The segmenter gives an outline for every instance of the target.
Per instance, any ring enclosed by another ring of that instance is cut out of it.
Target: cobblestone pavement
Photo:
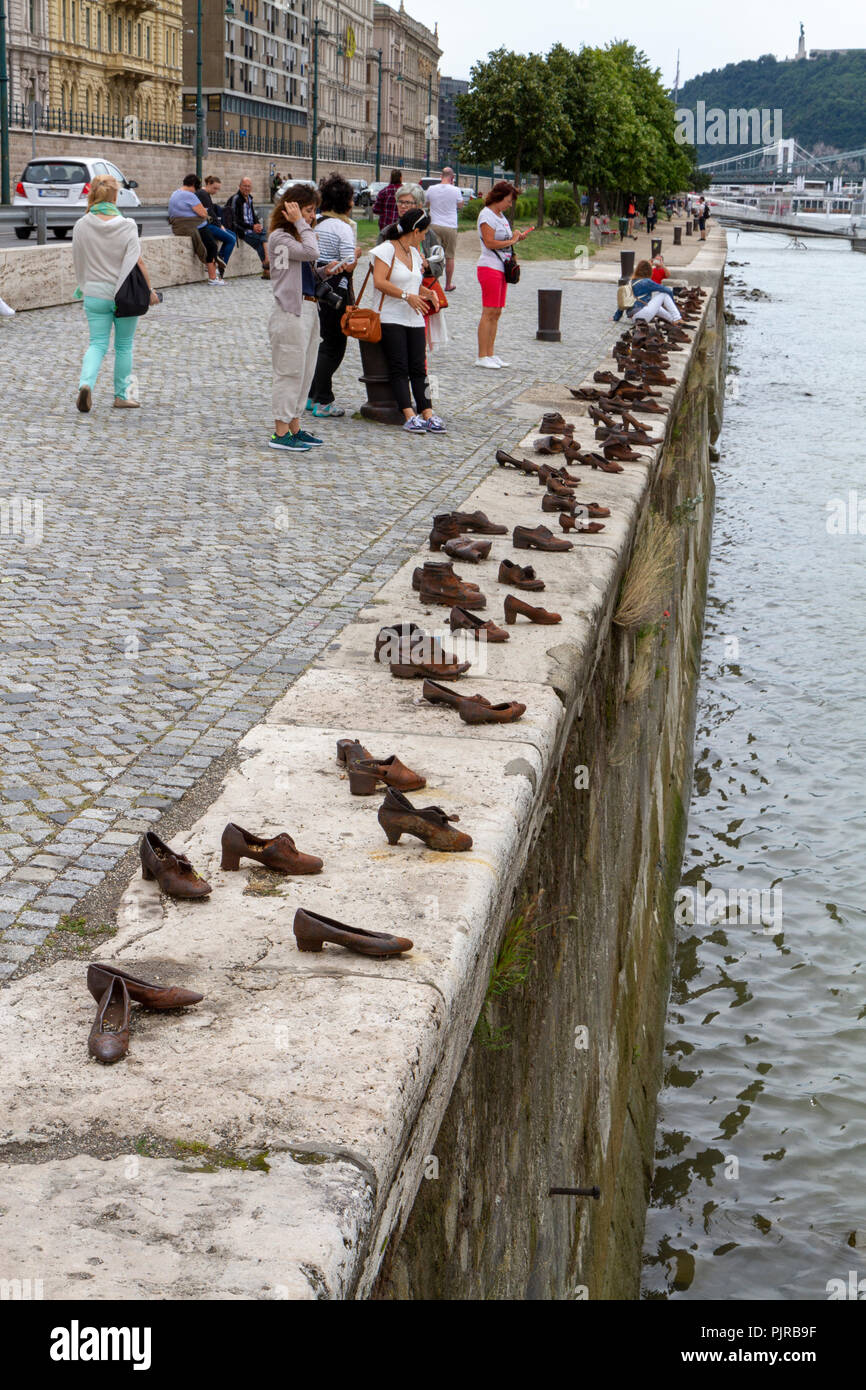
[[[10,976],[68,913],[253,724],[406,558],[423,544],[432,513],[459,505],[493,464],[492,450],[525,432],[513,403],[524,389],[544,381],[577,381],[598,362],[615,335],[610,286],[561,282],[567,263],[528,263],[505,312],[497,346],[514,369],[490,373],[473,368],[479,297],[473,266],[461,267],[449,314],[450,343],[431,358],[449,434],[419,439],[351,417],[317,422],[327,447],[289,460],[268,449],[270,375],[266,331],[271,286],[257,279],[233,280],[215,296],[204,284],[167,290],[165,303],[138,326],[135,363],[143,405],[139,412],[113,412],[110,376],[104,367],[90,416],[78,415],[73,405],[86,333],[80,308],[72,306],[21,314],[0,324],[0,374],[4,396],[0,618],[0,975]],[[536,343],[536,288],[563,287],[563,344]],[[351,343],[337,384],[338,400],[353,412],[363,399],[357,348]]]

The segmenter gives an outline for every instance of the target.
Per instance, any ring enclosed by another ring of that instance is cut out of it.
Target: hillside
[[[698,100],[706,102],[706,108],[753,108],[782,111],[782,137],[795,139],[809,151],[819,144],[841,150],[866,147],[866,106],[862,97],[866,84],[866,51],[827,58],[779,61],[770,55],[716,69],[692,78],[680,88],[677,107],[695,110]],[[742,148],[708,145],[698,149],[699,164],[740,152]]]

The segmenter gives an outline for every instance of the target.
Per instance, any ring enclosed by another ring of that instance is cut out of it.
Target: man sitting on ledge
[[[252,183],[250,177],[244,177],[240,182],[238,191],[228,199],[224,206],[222,215],[223,225],[239,239],[243,240],[255,250],[263,266],[262,278],[270,280],[270,270],[267,249],[267,235],[253,202],[252,193]]]

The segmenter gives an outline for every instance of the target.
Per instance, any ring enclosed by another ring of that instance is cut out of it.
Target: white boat
[[[757,187],[720,188],[706,195],[712,214],[723,224],[787,231],[795,235],[850,236],[853,213],[861,206],[863,191],[858,187],[828,189],[824,182],[798,179],[796,183],[769,189]]]

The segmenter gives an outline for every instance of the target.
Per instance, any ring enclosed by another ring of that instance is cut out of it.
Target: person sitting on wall
[[[218,261],[224,270],[224,263],[219,256],[218,244],[209,233],[207,209],[200,200],[199,191],[201,184],[196,174],[192,173],[186,176],[181,187],[173,192],[168,202],[168,220],[174,235],[191,238],[194,252],[206,268],[209,282],[213,284],[223,284],[217,272]]]
[[[624,312],[633,320],[650,321],[656,317],[660,317],[671,322],[679,322],[682,316],[675,302],[673,290],[658,283],[652,277],[652,267],[648,260],[640,260],[630,280],[635,302],[629,310],[616,309],[613,320],[618,322]]]
[[[224,227],[235,234],[238,240],[243,240],[255,250],[262,264],[262,278],[270,280],[270,269],[268,260],[267,237],[261,220],[253,202],[251,179],[246,175],[240,182],[237,192],[229,198],[223,208],[222,222]]]

